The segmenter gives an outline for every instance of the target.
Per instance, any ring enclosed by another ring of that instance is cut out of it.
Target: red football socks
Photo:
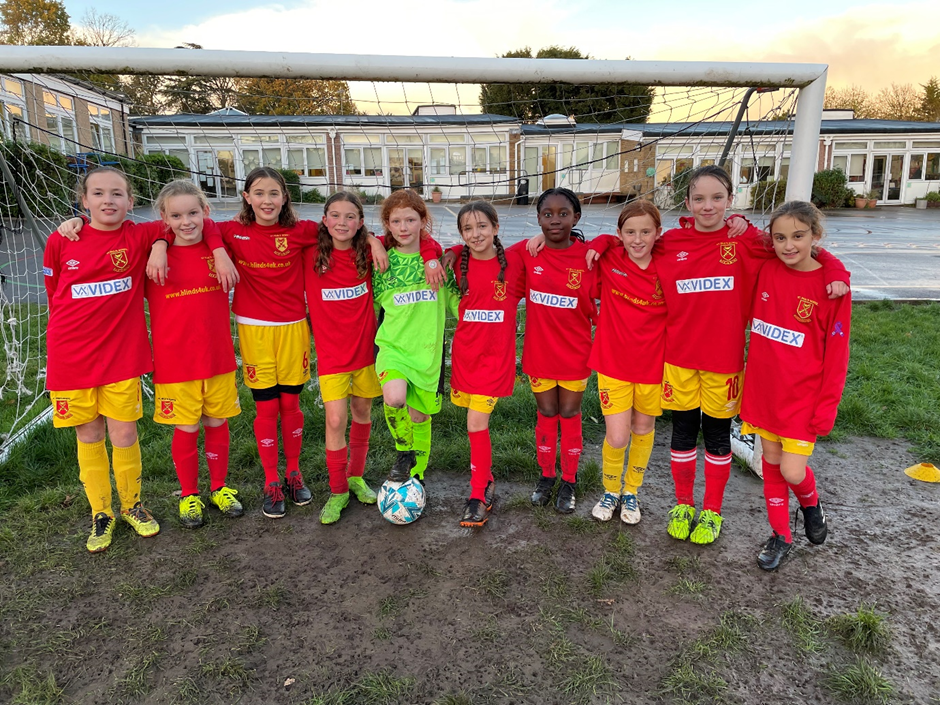
[[[706,451],[704,471],[705,481],[705,492],[702,509],[714,511],[720,515],[725,488],[730,476],[730,469],[732,456],[730,452],[722,456],[715,456]]]
[[[793,491],[801,507],[809,507],[817,505],[819,500],[814,473],[808,465],[806,468],[806,475],[803,481],[798,484],[789,484],[789,488]]]
[[[343,494],[349,491],[348,479],[346,475],[347,459],[347,446],[341,449],[335,450],[326,449],[326,463],[328,474],[331,493],[336,494]]]
[[[764,489],[764,493],[768,516],[768,520],[773,531],[784,538],[788,542],[793,542],[789,524],[789,489],[780,469],[780,465],[768,462],[766,458],[762,458],[762,465]]]
[[[258,447],[259,456],[265,475],[265,486],[271,483],[280,481],[278,470],[278,453],[277,426],[279,403],[277,399],[256,402],[256,417],[254,421],[254,431]]]
[[[371,429],[371,423],[358,423],[352,420],[349,436],[349,459],[346,473],[348,477],[361,477],[364,473],[369,444]]]
[[[582,416],[579,412],[576,416],[568,417],[560,416],[561,442],[561,459],[562,481],[572,482],[576,481],[579,462],[583,447],[582,422]]]
[[[486,488],[489,482],[493,480],[492,469],[492,451],[489,430],[486,429],[468,434],[470,449],[471,477],[470,481],[471,489],[470,499],[484,500]]]
[[[694,506],[694,487],[697,459],[697,448],[686,451],[671,450],[671,470],[674,481],[677,504],[682,504]]]
[[[304,417],[299,404],[299,394],[287,393],[281,393],[279,403],[281,426],[281,433],[286,461],[286,474],[299,470],[299,461],[302,445],[303,435]]]
[[[222,425],[214,427],[205,426],[204,450],[210,477],[210,490],[215,491],[225,485],[227,476],[230,447],[230,439],[228,422],[226,420]]]
[[[547,417],[537,411],[536,436],[537,461],[543,476],[555,478],[556,474],[555,468],[558,442],[558,416]]]
[[[198,494],[198,430],[192,433],[176,428],[173,437],[171,445],[171,452],[172,458],[180,484],[182,497]]]

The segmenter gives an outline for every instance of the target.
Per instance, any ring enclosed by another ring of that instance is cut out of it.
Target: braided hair
[[[359,198],[353,193],[340,191],[333,194],[326,202],[324,206],[324,216],[328,213],[330,206],[336,202],[343,201],[352,204],[357,210],[362,224],[352,239],[352,246],[355,252],[355,258],[357,274],[361,278],[365,278],[370,270],[369,260],[371,249],[367,241],[368,231],[364,222],[364,210]],[[321,222],[318,232],[318,251],[314,269],[319,276],[325,273],[332,267],[333,241],[325,222]]]
[[[543,204],[546,199],[551,196],[561,196],[567,199],[571,204],[573,210],[579,217],[582,213],[582,210],[580,201],[577,195],[569,189],[562,187],[556,187],[545,190],[541,193],[536,204],[536,213],[540,212]],[[585,243],[585,238],[581,230],[572,228],[571,232],[571,236]]]
[[[463,206],[459,212],[457,218],[459,231],[465,217],[473,213],[479,213],[484,217],[497,229],[499,224],[498,215],[495,209],[490,203],[478,200],[470,202]],[[467,294],[469,285],[467,277],[471,252],[469,246],[464,246],[461,254],[460,267],[460,292],[462,296]],[[493,244],[500,267],[498,280],[502,284],[505,280],[505,271],[508,265],[504,248],[497,235],[494,235]]]

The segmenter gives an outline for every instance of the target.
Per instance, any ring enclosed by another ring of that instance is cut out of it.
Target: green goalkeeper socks
[[[413,424],[408,411],[407,407],[394,407],[384,404],[384,412],[388,427],[392,437],[395,442],[397,450],[402,451],[412,450],[414,446],[414,441]]]

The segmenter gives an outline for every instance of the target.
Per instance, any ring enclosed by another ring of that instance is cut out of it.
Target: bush
[[[814,176],[812,195],[812,202],[820,208],[835,208],[844,206],[849,197],[854,201],[855,195],[847,186],[847,177],[841,169],[830,169],[817,172]]]
[[[929,202],[940,202],[940,192],[930,192],[926,194],[925,199]]]
[[[786,179],[781,179],[777,181],[770,180],[758,182],[751,191],[752,203],[752,208],[764,211],[769,211],[774,209],[785,201],[787,183]]]
[[[189,170],[178,157],[162,154],[148,154],[135,159],[119,158],[120,165],[130,179],[136,203],[152,203],[163,187],[172,180],[183,178],[189,178],[190,174]]]
[[[36,143],[24,144],[12,141],[4,141],[0,148],[27,207],[34,216],[55,217],[71,215],[75,196],[75,187],[77,180],[77,171],[69,168],[66,156],[47,146]],[[8,186],[0,189],[0,211],[5,217],[24,218],[12,189]]]
[[[302,195],[300,183],[300,176],[294,171],[286,169],[279,169],[279,171],[285,179],[292,203],[302,203]]]
[[[690,167],[678,172],[672,180],[673,192],[673,203],[676,205],[682,205],[686,198],[688,186],[693,169]]]
[[[302,191],[300,203],[325,203],[326,197],[316,188],[313,188]]]

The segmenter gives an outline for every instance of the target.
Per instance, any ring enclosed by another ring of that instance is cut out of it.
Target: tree
[[[135,31],[123,20],[114,15],[103,13],[99,13],[93,8],[88,8],[83,16],[82,22],[77,31],[74,43],[87,46],[110,47],[128,47],[136,45]]]
[[[849,87],[838,89],[831,87],[827,87],[824,100],[824,109],[850,109],[854,111],[856,118],[869,118],[874,117],[874,106],[872,96],[862,87],[854,84]]]
[[[874,101],[874,117],[886,120],[901,120],[910,121],[917,120],[922,100],[920,96],[912,84],[898,84],[892,83],[890,87],[884,88],[879,92]]]
[[[237,91],[235,82],[232,78],[216,76],[195,76],[176,76],[167,80],[163,88],[163,94],[165,98],[164,108],[173,112],[181,113],[204,114],[228,107],[234,107],[237,99]],[[202,50],[201,44],[185,43],[176,49]]]
[[[252,78],[235,81],[240,94],[237,107],[251,114],[280,115],[302,115],[359,114],[346,81],[336,81],[305,79],[287,79]]]
[[[936,76],[929,80],[927,84],[921,84],[924,91],[920,107],[918,111],[918,120],[928,122],[940,122],[940,85]]]
[[[0,20],[4,26],[0,35],[0,41],[6,44],[29,45],[71,45],[71,31],[69,15],[63,3],[56,0],[4,0],[0,5]]]
[[[574,115],[598,123],[633,122],[645,122],[648,118],[653,97],[653,87],[622,83],[602,83],[586,85],[552,84],[507,84],[485,83],[481,85],[480,104],[484,112],[507,115],[531,122],[550,114]],[[589,55],[583,54],[575,47],[550,46],[539,50],[534,59],[591,59]],[[531,48],[524,48],[502,54],[502,58],[533,58]]]
[[[124,76],[119,89],[127,97],[131,104],[130,115],[156,115],[162,113],[166,108],[166,103],[163,93],[166,80],[163,76],[141,75]]]

